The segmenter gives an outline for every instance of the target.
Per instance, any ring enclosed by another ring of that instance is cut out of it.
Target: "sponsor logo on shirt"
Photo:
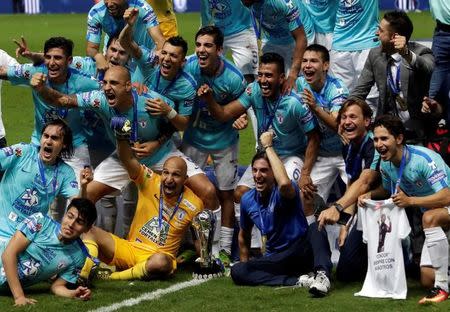
[[[193,212],[197,210],[197,207],[192,204],[191,202],[186,199],[183,199],[182,201],[182,205],[183,203],[189,210],[193,211]]]
[[[21,157],[22,155],[22,149],[20,148],[16,148],[14,152],[15,152],[15,156],[17,157]]]
[[[29,219],[25,219],[24,222],[29,230],[32,234],[39,232],[42,228],[42,224]]]
[[[446,174],[443,170],[440,170],[436,171],[427,179],[430,184],[432,185],[443,180],[444,180],[445,183]]]
[[[14,153],[13,149],[10,147],[6,147],[2,149],[2,150],[7,157],[12,156]]]
[[[78,182],[75,180],[74,180],[70,182],[70,186],[73,188],[79,189],[78,188]]]
[[[99,25],[91,26],[93,25],[88,25],[87,30],[88,33],[95,34],[99,34],[100,32],[100,27],[97,26]]]
[[[31,276],[36,276],[38,273],[41,266],[41,263],[33,259],[28,259],[30,260],[26,260],[20,263],[20,269],[19,269],[23,275],[24,276],[28,277]]]
[[[436,170],[437,168],[436,163],[433,161],[430,162],[426,164],[430,167],[431,170]]]
[[[252,94],[252,87],[250,86],[249,85],[246,89],[246,91],[247,95],[251,96]]]

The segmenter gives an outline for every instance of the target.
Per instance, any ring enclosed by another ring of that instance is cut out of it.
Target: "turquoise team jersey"
[[[205,151],[212,151],[223,150],[237,143],[238,139],[238,131],[232,128],[233,120],[222,124],[210,115],[206,103],[200,100],[195,103],[191,120],[188,129],[184,132],[183,140],[190,145]],[[239,97],[245,88],[246,82],[241,72],[230,62],[222,58],[223,66],[222,71],[212,78],[201,73],[197,56],[192,54],[189,58],[185,66],[185,70],[192,75],[197,82],[199,87],[204,84],[208,84],[212,88],[215,101],[220,105],[225,105]]]
[[[297,156],[304,155],[307,145],[307,133],[315,129],[316,123],[313,115],[297,94],[293,93],[281,97],[276,101],[270,101],[263,98],[259,84],[256,82],[252,82],[238,99],[242,106],[246,109],[253,107],[256,115],[258,127],[258,136],[263,132],[273,128],[275,135],[273,139],[273,146],[279,156]]]
[[[261,38],[264,42],[268,42],[279,45],[290,44],[294,42],[291,32],[302,26],[300,15],[300,11],[297,0],[265,0],[253,4],[250,9],[253,16],[256,33],[260,33]]]
[[[137,141],[143,143],[149,141],[158,140],[165,118],[152,116],[145,110],[146,104],[144,100],[154,98],[160,98],[173,108],[174,104],[171,100],[151,90],[146,93],[139,95],[133,90],[132,92],[133,98],[133,104],[136,109],[137,118],[134,118],[134,108],[132,107],[124,112],[119,112],[108,105],[107,99],[103,91],[94,91],[85,93],[77,94],[77,100],[78,106],[82,109],[87,109],[94,110],[100,117],[103,121],[111,141],[115,143],[115,136],[114,132],[109,125],[113,117],[124,117],[137,127]],[[173,140],[169,140],[150,156],[138,160],[147,166],[151,166],[155,164],[165,157],[173,149]]]
[[[379,10],[378,5],[378,1],[370,0],[339,0],[339,4],[336,17],[336,23],[333,36],[332,50],[341,51],[356,51],[370,49],[379,45],[379,41],[374,41],[376,30],[377,32]]]
[[[97,70],[96,63],[94,59],[90,57],[74,56],[72,62],[71,67],[97,79],[97,80],[101,81],[103,80],[104,72],[98,72]],[[130,61],[124,66],[129,70],[131,77],[131,82],[140,81],[141,77],[137,76],[136,66],[135,62]]]
[[[316,103],[324,110],[329,113],[337,113],[348,96],[348,90],[342,81],[336,78],[327,75],[325,83],[323,87],[319,93],[312,90],[303,76],[298,77],[296,81],[298,92],[302,92],[305,88],[311,91],[316,99]],[[321,142],[319,152],[319,156],[337,156],[342,154],[342,142],[338,134],[327,126],[323,121],[316,117],[320,128],[321,136]]]
[[[23,220],[17,227],[17,231],[21,232],[30,243],[25,250],[19,254],[17,264],[17,273],[22,286],[25,287],[44,281],[51,279],[55,275],[69,283],[75,284],[79,273],[85,262],[87,255],[87,250],[81,240],[77,239],[69,243],[63,243],[57,238],[60,231],[60,225],[49,217],[41,213],[36,213]],[[4,270],[3,265],[0,260],[0,289],[4,290],[9,289]],[[5,250],[9,240],[0,241],[0,255]]]
[[[406,164],[403,171],[399,185],[403,192],[409,196],[416,196],[421,197],[431,195],[445,188],[449,187],[450,168],[446,165],[441,156],[427,148],[411,145],[406,145],[407,152],[406,155]],[[397,182],[400,168],[397,168],[392,162],[381,160],[380,169],[382,178],[383,188],[391,192]]]
[[[333,33],[334,27],[335,27],[336,15],[339,0],[302,0],[304,6],[309,12],[311,17],[314,22],[315,30],[318,33]]]
[[[313,42],[314,37],[315,33],[315,29],[313,21],[309,11],[307,10],[306,5],[300,0],[296,0],[300,11],[300,19],[303,26],[306,37],[309,44],[312,44]]]
[[[34,128],[31,141],[34,144],[39,145],[43,125],[47,122],[59,118],[64,119],[71,128],[73,136],[73,144],[75,148],[85,143],[86,139],[79,113],[76,109],[59,108],[46,104],[33,88],[32,93],[35,108],[34,121]],[[64,94],[73,94],[78,92],[82,92],[96,90],[101,88],[100,84],[95,78],[73,68],[69,68],[68,77],[65,83],[56,85],[47,81],[48,86]],[[48,70],[45,65],[35,66],[31,64],[21,64],[23,65],[12,66],[8,67],[7,75],[12,84],[24,84],[28,85],[34,73],[41,72],[48,75]]]
[[[93,43],[98,44],[101,42],[102,30],[110,37],[118,36],[119,34],[126,24],[123,18],[115,18],[110,15],[104,1],[101,1],[93,6],[88,13],[86,40]],[[131,8],[132,7],[139,9],[139,16],[133,28],[133,38],[136,43],[151,49],[155,47],[155,43],[148,33],[148,29],[159,25],[156,15],[150,5],[146,1],[140,0],[129,0],[127,5]]]
[[[60,160],[54,166],[47,166],[40,160],[38,152],[40,147],[30,144],[18,144],[6,148],[0,149],[0,170],[5,170],[4,176],[0,186],[0,237],[10,237],[14,234],[17,224],[27,217],[34,213],[40,212],[44,214],[48,212],[49,208],[56,196],[62,196],[66,198],[75,196],[79,193],[78,184],[73,169],[64,162]]]
[[[173,80],[166,80],[160,73],[160,66],[156,64],[155,56],[153,52],[147,49],[141,49],[142,55],[140,59],[136,60],[137,65],[143,76],[143,80],[145,85],[152,90],[172,100],[175,104],[176,111],[181,115],[186,116],[190,116],[196,99],[197,83],[193,77],[183,69],[179,71]]]
[[[225,37],[226,36],[232,36],[252,27],[251,15],[249,9],[243,5],[241,1],[233,0],[201,0],[201,20],[202,26],[214,25],[221,29]]]

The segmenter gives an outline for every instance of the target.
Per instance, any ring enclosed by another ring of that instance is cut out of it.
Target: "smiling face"
[[[220,60],[220,56],[223,48],[217,46],[214,42],[214,36],[205,34],[207,35],[199,35],[196,40],[195,45],[195,52],[198,58],[199,65],[201,70],[210,73],[214,73],[215,69],[216,71]]]
[[[277,98],[280,92],[280,89],[285,79],[285,74],[280,71],[276,63],[263,63],[259,66],[257,80],[259,85],[261,89],[262,96],[269,99],[273,100]]]
[[[72,57],[66,56],[63,49],[59,48],[50,48],[44,55],[45,64],[48,70],[48,78],[50,82],[58,84],[66,82],[68,71],[69,66],[72,61]]]
[[[361,107],[355,104],[356,105],[351,105],[341,114],[340,123],[340,127],[344,132],[344,133],[349,140],[358,142],[362,140],[367,131],[367,127],[369,126],[370,122],[370,118],[365,118],[362,111]]]
[[[61,153],[62,150],[65,146],[63,142],[64,140],[63,132],[61,126],[55,125],[48,125],[44,130],[41,136],[40,145],[39,155],[44,164],[50,165],[54,164]]]
[[[324,84],[325,83],[327,71],[329,67],[329,62],[324,62],[322,56],[320,52],[308,50],[304,53],[301,66],[302,71],[306,81],[315,91],[320,91]]]
[[[255,189],[259,192],[264,196],[270,193],[275,183],[275,180],[272,168],[270,166],[269,162],[264,158],[259,158],[253,162],[252,169],[252,173],[255,184]]]
[[[386,161],[390,161],[396,163],[401,159],[402,155],[402,151],[403,145],[402,146],[403,139],[403,135],[401,134],[396,137],[390,133],[388,129],[383,126],[377,126],[374,130],[374,144],[375,148],[379,153],[382,160]]]
[[[108,69],[105,73],[103,84],[103,90],[107,99],[109,107],[115,107],[119,109],[123,106],[129,104],[129,98],[131,94],[131,89],[132,87],[128,70],[121,66],[116,66]]]
[[[129,55],[123,47],[122,47],[117,39],[116,39],[112,41],[112,42],[109,46],[106,52],[106,59],[108,62],[110,67],[116,66],[118,65],[123,66],[127,63],[129,59]]]
[[[179,157],[170,157],[164,164],[163,169],[161,175],[161,181],[163,188],[164,196],[171,197],[178,197],[184,189],[184,184],[187,178],[187,169],[185,161]]]
[[[63,241],[71,241],[79,238],[81,234],[87,232],[90,228],[87,224],[86,220],[80,215],[78,209],[74,207],[69,207],[63,218],[61,222],[60,239]]]
[[[182,46],[175,46],[166,41],[161,51],[160,66],[160,70],[161,74],[165,79],[169,80],[174,79],[180,69],[184,66],[185,61],[185,57]]]

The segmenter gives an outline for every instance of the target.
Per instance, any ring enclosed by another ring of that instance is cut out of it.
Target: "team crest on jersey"
[[[147,121],[145,120],[141,120],[140,119],[139,124],[141,128],[145,128],[147,125]]]
[[[277,113],[276,117],[279,124],[282,124],[284,120],[284,117],[281,112],[277,112]]]
[[[76,65],[76,69],[81,69],[82,67],[82,63],[78,61],[77,63],[76,61],[75,67]]]
[[[20,148],[15,148],[14,152],[16,157],[21,157],[22,155],[22,149]]]
[[[182,221],[186,215],[186,212],[182,210],[180,210],[177,214],[177,216],[178,220]]]
[[[100,99],[96,98],[92,101],[92,106],[96,108],[98,108],[100,105]]]
[[[32,234],[39,232],[42,228],[42,224],[33,220],[29,219],[25,219],[24,222],[29,230]]]
[[[29,70],[26,70],[23,75],[25,77],[23,78],[30,79],[31,77],[31,75]]]
[[[14,154],[14,150],[10,147],[6,147],[1,150],[4,152],[6,157],[12,156]]]
[[[14,66],[14,72],[15,76],[20,77],[21,77],[23,72],[22,65],[16,65],[18,66]]]
[[[41,266],[41,263],[33,259],[30,259],[20,263],[20,270],[24,276],[28,277],[37,275]]]
[[[252,95],[252,87],[250,86],[249,85],[246,89],[246,93],[249,97],[250,96]]]

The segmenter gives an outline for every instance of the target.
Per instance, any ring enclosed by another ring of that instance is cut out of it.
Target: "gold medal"
[[[396,97],[395,98],[397,103],[400,108],[401,111],[407,111],[408,109],[407,103],[406,102],[400,95],[396,95]]]
[[[266,247],[267,237],[266,235],[262,235],[262,242],[261,251],[263,255],[266,253]]]

